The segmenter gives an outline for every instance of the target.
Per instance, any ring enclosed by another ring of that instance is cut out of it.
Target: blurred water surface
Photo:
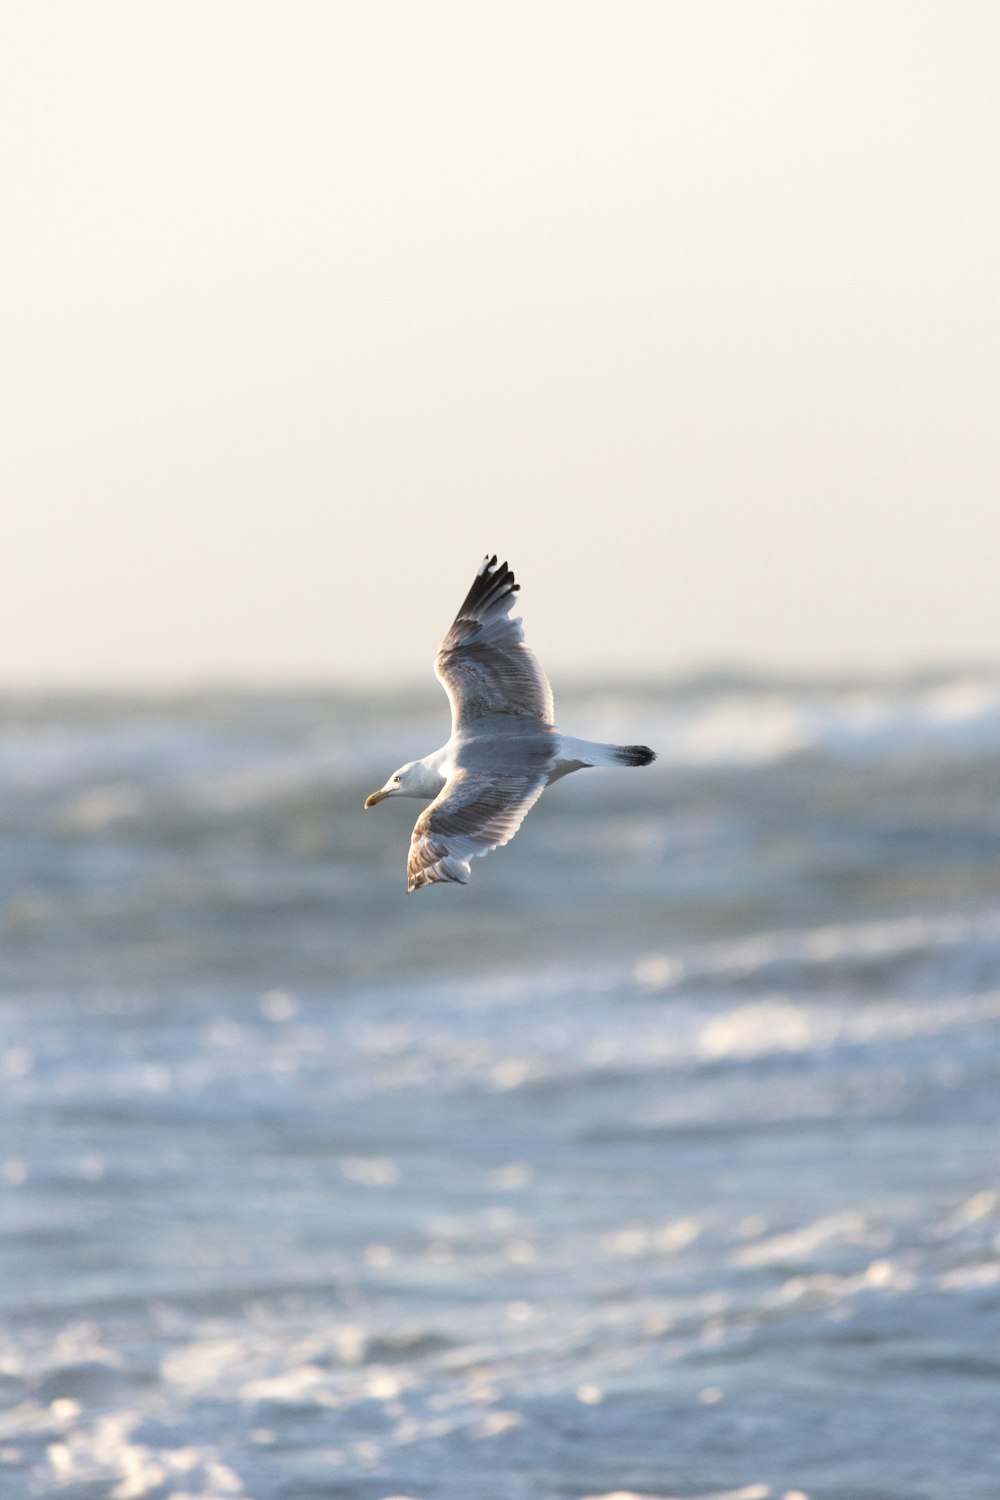
[[[581,773],[547,792],[510,847],[474,864],[472,884],[405,895],[404,860],[416,802],[395,801],[363,814],[362,799],[399,764],[445,738],[448,708],[440,695],[220,694],[163,699],[9,697],[0,706],[0,1492],[4,1497],[498,1500],[737,1493],[749,1500],[996,1500],[1000,1466],[1000,677],[976,672],[896,681],[801,684],[725,678],[564,694],[559,719],[572,733],[653,744],[661,759],[647,771]]]

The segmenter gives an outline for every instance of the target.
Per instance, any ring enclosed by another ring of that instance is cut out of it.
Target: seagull
[[[647,746],[606,744],[565,736],[555,727],[553,693],[540,663],[525,642],[521,619],[509,617],[519,586],[507,564],[487,555],[438,652],[434,668],[451,701],[452,733],[444,747],[400,767],[364,804],[366,810],[395,795],[431,800],[414,825],[407,864],[408,892],[439,882],[468,883],[471,859],[509,843],[546,786],[585,766],[632,767],[648,765],[657,757]]]

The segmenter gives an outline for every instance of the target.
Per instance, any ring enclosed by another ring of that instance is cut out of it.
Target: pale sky
[[[111,684],[428,677],[434,649],[487,549],[508,558],[522,582],[526,629],[551,674],[678,671],[718,662],[824,671],[1000,656],[1000,5],[986,3],[573,0],[124,0],[7,0],[0,8],[0,287],[0,475],[5,543],[0,564],[0,684]]]

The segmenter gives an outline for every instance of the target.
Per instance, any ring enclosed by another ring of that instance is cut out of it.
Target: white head
[[[382,788],[369,796],[364,805],[367,810],[384,799],[394,795],[428,798],[436,796],[442,784],[442,777],[434,774],[420,761],[414,761],[401,766],[387,781]]]

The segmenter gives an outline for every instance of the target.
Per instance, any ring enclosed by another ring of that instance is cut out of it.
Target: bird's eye
[[[398,774],[394,776],[393,780],[395,784],[399,784],[402,778]]]

